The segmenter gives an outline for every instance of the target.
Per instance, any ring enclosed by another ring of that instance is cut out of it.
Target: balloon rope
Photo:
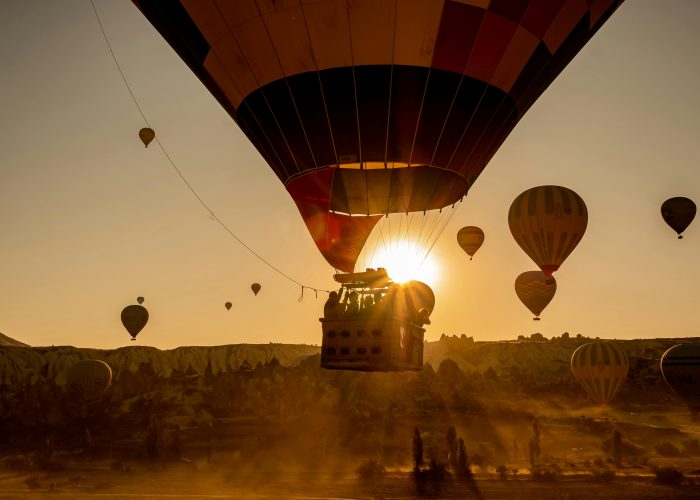
[[[209,218],[215,222],[255,257],[270,268],[288,280],[302,287],[302,296],[304,287],[313,290],[317,293],[318,291],[329,293],[329,290],[313,287],[304,284],[287,274],[274,265],[259,254],[238,237],[216,214],[195,190],[180,170],[159,140],[156,135],[155,141],[170,164],[187,188],[209,214]],[[144,113],[129,84],[120,65],[106,33],[94,3],[94,0],[90,0],[93,11],[109,51],[123,81],[133,101],[146,125],[150,128],[150,124]]]

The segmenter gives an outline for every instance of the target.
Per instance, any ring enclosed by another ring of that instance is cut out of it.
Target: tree
[[[528,444],[528,453],[531,466],[534,468],[536,467],[539,461],[539,457],[541,452],[540,443],[540,431],[538,421],[535,419],[533,423],[533,434]]]
[[[446,435],[446,438],[448,446],[448,461],[453,471],[456,469],[457,465],[458,448],[457,443],[457,436],[455,427],[451,424],[448,428]]]
[[[414,428],[414,432],[412,440],[412,450],[414,466],[414,471],[419,471],[424,462],[423,461],[423,444],[420,432],[417,427]]]
[[[613,458],[616,468],[619,469],[622,467],[622,440],[621,433],[616,430],[613,436]]]
[[[150,416],[145,442],[145,447],[148,457],[152,459],[156,458],[159,454],[160,427],[157,415],[153,414]]]
[[[466,449],[465,444],[462,438],[459,438],[458,451],[458,470],[460,475],[471,476],[471,472],[468,463],[468,457]]]

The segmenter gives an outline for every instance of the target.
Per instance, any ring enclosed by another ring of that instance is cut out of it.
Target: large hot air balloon
[[[661,359],[661,370],[664,378],[668,385],[678,394],[688,407],[695,421],[700,410],[700,342],[689,342],[672,347],[664,353]]]
[[[124,326],[134,341],[139,332],[142,330],[148,321],[149,317],[147,309],[140,305],[129,305],[122,310],[121,315],[121,320]]]
[[[534,320],[538,320],[541,313],[553,298],[557,288],[557,283],[553,277],[548,277],[540,270],[521,273],[515,280],[515,290],[518,297],[525,306],[535,315]]]
[[[152,142],[155,137],[155,132],[150,128],[142,128],[139,132],[139,136],[142,141],[147,148],[151,141]]]
[[[696,212],[696,204],[691,200],[684,197],[675,197],[667,200],[661,205],[661,214],[664,220],[678,235],[678,239],[683,239],[682,233],[694,219]]]
[[[526,111],[617,8],[622,0],[376,0],[280,1],[244,0],[224,2],[185,0],[178,1],[132,0],[198,77],[249,138],[289,192],[321,253],[334,268],[350,273],[372,229],[383,214],[417,212],[439,209],[460,201]]]
[[[599,404],[609,404],[620,389],[626,378],[629,368],[629,361],[624,351],[611,342],[592,342],[580,346],[573,354],[571,360],[571,367],[574,377],[594,401]]]
[[[469,255],[471,260],[478,249],[480,248],[484,241],[484,233],[480,228],[473,226],[467,226],[459,230],[457,234],[457,241],[461,248]]]
[[[251,289],[256,296],[258,296],[257,295],[261,289],[261,285],[258,283],[254,283],[251,285]]]
[[[582,238],[587,226],[588,215],[586,205],[579,195],[567,188],[559,186],[539,186],[525,191],[514,200],[509,210],[508,221],[511,232],[517,243],[547,276],[551,276],[574,249]]]
[[[108,364],[100,360],[86,359],[77,362],[70,367],[67,373],[67,386],[70,391],[76,391],[82,394],[85,401],[92,402],[100,400],[104,394],[111,381],[112,376],[112,372]]]

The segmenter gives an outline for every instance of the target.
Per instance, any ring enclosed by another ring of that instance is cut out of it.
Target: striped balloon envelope
[[[582,239],[587,226],[588,216],[587,207],[579,195],[566,187],[548,185],[531,188],[522,193],[513,201],[508,214],[508,222],[512,235],[518,244],[548,277],[557,270]]]
[[[539,316],[555,295],[557,287],[556,280],[552,277],[548,277],[540,270],[521,273],[516,279],[514,285],[517,296],[526,307],[535,315],[534,320],[540,320]]]
[[[457,234],[457,241],[461,248],[469,255],[471,260],[478,249],[480,248],[484,241],[484,233],[480,228],[473,226],[467,226],[460,229]]]
[[[370,233],[383,214],[434,211],[460,201],[527,110],[621,4],[619,0],[132,0],[241,128],[289,192],[321,253],[334,268],[350,272]]]
[[[595,402],[599,404],[608,404],[612,401],[626,379],[629,368],[629,362],[626,354],[617,346],[610,342],[592,342],[580,346],[573,354],[571,360],[571,368],[574,376],[578,382]]]
[[[667,384],[678,394],[688,407],[695,420],[700,410],[700,342],[691,342],[674,346],[665,352],[660,363],[663,376]]]

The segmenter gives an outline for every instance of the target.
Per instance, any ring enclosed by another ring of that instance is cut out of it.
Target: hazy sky
[[[700,57],[700,1],[627,0],[524,117],[480,177],[430,254],[439,267],[439,278],[433,286],[438,300],[426,338],[465,333],[480,340],[504,339],[539,331],[548,337],[567,331],[597,337],[699,336],[700,220],[690,227],[681,242],[662,221],[658,207],[669,196],[685,196],[700,200]],[[145,149],[136,136],[143,123],[115,69],[88,0],[0,1],[0,332],[33,345],[67,344],[108,348],[132,344],[119,319],[120,310],[143,294],[152,318],[136,342],[162,348],[247,342],[320,343],[320,316],[325,296],[316,300],[309,293],[298,303],[299,289],[261,263],[212,222],[156,148]],[[129,82],[162,143],[199,193],[243,240],[296,279],[320,288],[333,287],[332,270],[320,255],[284,187],[226,113],[137,9],[127,0],[95,0],[104,25]],[[559,184],[576,190],[588,204],[589,224],[585,237],[557,274],[559,291],[537,324],[515,295],[512,282],[520,272],[537,268],[513,241],[506,222],[509,205],[521,191],[540,184]],[[456,243],[455,232],[464,225],[478,225],[485,230],[486,242],[471,263]],[[248,287],[256,280],[264,286],[256,298]]]

